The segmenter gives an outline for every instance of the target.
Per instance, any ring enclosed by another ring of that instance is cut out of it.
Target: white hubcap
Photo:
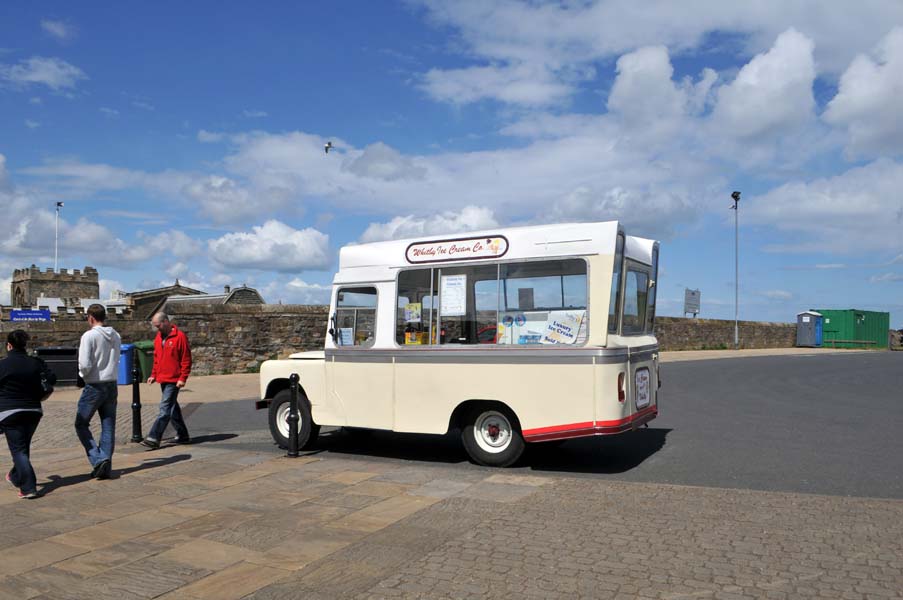
[[[511,444],[513,429],[507,417],[498,411],[487,411],[480,414],[474,424],[474,437],[477,444],[483,451],[494,454],[503,452]]]
[[[289,428],[288,417],[290,413],[290,403],[286,402],[277,409],[276,422],[277,427],[281,435],[287,438],[289,437]],[[299,419],[298,426],[300,431],[302,421],[300,411],[299,412]]]

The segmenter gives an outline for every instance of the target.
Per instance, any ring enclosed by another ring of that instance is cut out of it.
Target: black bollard
[[[289,429],[289,445],[287,455],[289,457],[299,457],[299,432],[298,428],[299,418],[298,407],[299,375],[296,373],[292,373],[289,378],[290,384],[290,412],[287,418]]]
[[[140,383],[140,372],[137,357],[137,347],[131,349],[133,359],[132,380],[132,432],[131,441],[134,443],[140,443],[143,439],[141,423],[141,414],[140,391],[139,385]]]

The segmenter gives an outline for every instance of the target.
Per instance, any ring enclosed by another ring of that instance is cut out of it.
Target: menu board
[[[440,312],[441,316],[462,316],[466,315],[467,277],[464,273],[460,275],[449,275],[441,277],[440,288]]]

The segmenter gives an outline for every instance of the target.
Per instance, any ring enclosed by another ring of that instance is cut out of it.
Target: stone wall
[[[292,353],[307,350],[319,350],[323,348],[328,314],[328,306],[282,305],[208,305],[175,307],[170,315],[171,319],[188,334],[195,364],[194,373],[203,374],[256,371],[262,361],[273,358],[283,358]]]
[[[171,314],[173,321],[188,334],[192,347],[196,374],[207,374],[256,371],[262,361],[275,357],[283,358],[296,351],[322,349],[327,325],[328,307],[295,305],[188,305],[177,307]],[[693,319],[659,316],[656,320],[656,333],[662,350],[724,349],[733,347],[734,322],[727,320]],[[54,322],[0,322],[0,331],[5,339],[6,332],[18,328],[26,329],[32,336],[32,347],[47,346],[76,346],[87,325],[80,310],[77,314],[60,314]],[[795,346],[796,324],[740,321],[740,340],[742,348],[771,348]],[[146,320],[124,315],[110,314],[108,323],[117,329],[126,343],[150,339],[156,334]]]
[[[734,347],[734,320],[723,320],[671,317],[656,317],[656,335],[662,350],[689,350],[726,349]],[[776,348],[793,347],[796,343],[796,325],[792,323],[782,323],[739,321],[740,348]]]
[[[275,305],[201,305],[181,307],[170,315],[173,321],[188,334],[192,348],[195,374],[208,374],[255,371],[263,360],[286,356],[293,352],[323,348],[328,311],[327,306]],[[0,322],[0,332],[5,340],[6,333],[14,329],[25,329],[33,337],[29,347],[63,346],[77,347],[81,336],[88,327],[81,310],[78,314],[61,314],[51,322]],[[155,334],[146,320],[110,314],[106,323],[119,331],[124,343],[152,339]]]

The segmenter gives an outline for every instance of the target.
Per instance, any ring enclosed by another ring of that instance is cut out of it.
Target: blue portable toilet
[[[797,318],[796,347],[821,347],[823,342],[823,316],[819,313],[811,310],[798,313]]]
[[[122,385],[132,384],[132,375],[134,360],[133,344],[121,344],[121,356],[119,364],[117,384]]]

